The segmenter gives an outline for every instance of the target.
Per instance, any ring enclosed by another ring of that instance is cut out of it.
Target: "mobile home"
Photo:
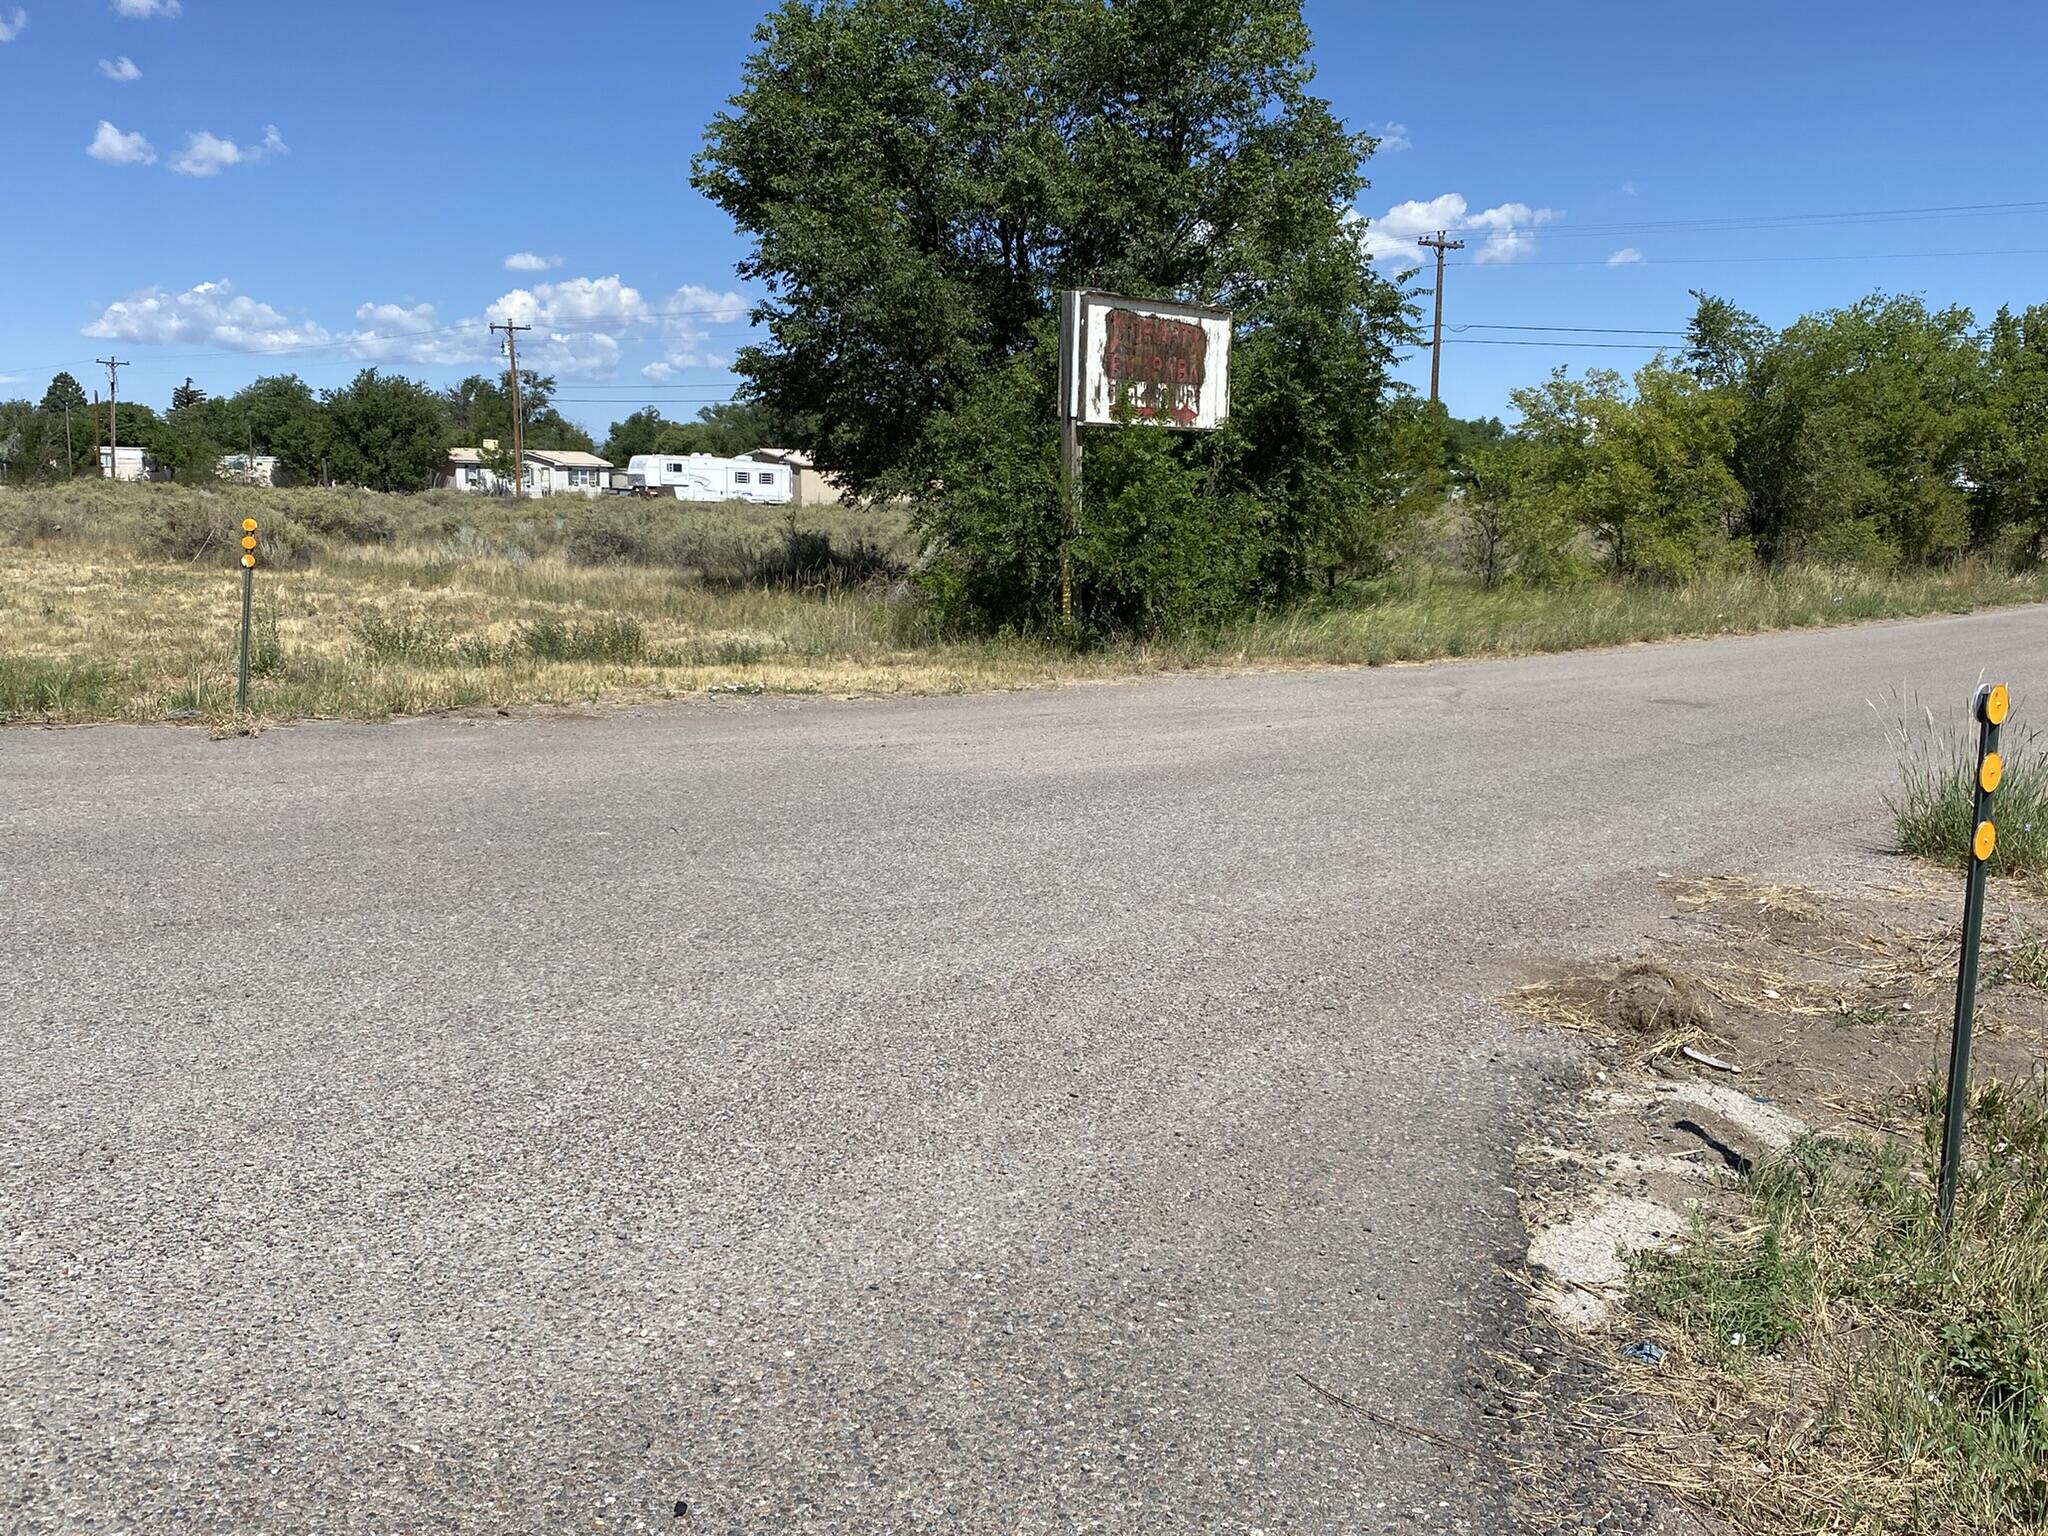
[[[788,466],[767,464],[744,458],[725,458],[703,454],[682,455],[643,455],[631,457],[628,466],[628,486],[635,491],[667,492],[684,501],[740,501],[783,504],[793,501],[793,476]]]

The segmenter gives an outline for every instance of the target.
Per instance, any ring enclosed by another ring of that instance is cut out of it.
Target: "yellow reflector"
[[[253,568],[256,564],[256,558],[253,554],[245,553],[241,558],[241,562],[244,567]]]
[[[2010,705],[2009,691],[2005,685],[2001,684],[1993,687],[1986,701],[1985,714],[1990,724],[2001,725],[2008,716]]]
[[[2002,781],[2003,766],[2001,754],[1995,752],[1988,753],[1980,766],[1979,782],[1982,789],[1986,794],[1995,792]]]
[[[242,521],[242,528],[245,533],[254,533],[258,527],[257,520],[250,518]]]
[[[245,535],[240,542],[243,549],[253,551],[257,546],[257,538],[253,535]]]
[[[1987,820],[1979,823],[1973,843],[1973,850],[1978,861],[1988,861],[1994,853],[1997,840],[1995,825],[1991,821]]]

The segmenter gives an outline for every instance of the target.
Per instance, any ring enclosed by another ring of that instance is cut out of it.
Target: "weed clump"
[[[1908,707],[1903,699],[1887,728],[1899,755],[1899,786],[1886,802],[1903,852],[1945,865],[1962,866],[1970,859],[1977,759],[1976,727],[1968,722],[1942,723],[1930,708]],[[1991,872],[2035,876],[2048,872],[2048,758],[2034,732],[2007,730],[2000,748],[2005,770],[1994,804],[1998,837]]]

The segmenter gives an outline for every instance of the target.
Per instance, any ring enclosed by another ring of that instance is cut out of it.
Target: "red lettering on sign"
[[[1185,427],[1198,418],[1201,390],[1206,378],[1208,336],[1199,323],[1118,308],[1107,311],[1101,356],[1104,376],[1120,403],[1126,403],[1136,420],[1170,420]]]

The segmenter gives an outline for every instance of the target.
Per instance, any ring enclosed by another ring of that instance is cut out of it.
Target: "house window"
[[[745,471],[735,471],[733,477],[734,483],[740,485],[744,485],[749,483],[749,472]]]
[[[482,482],[480,469],[476,467],[465,467],[463,471],[463,484],[470,489],[480,488]]]

